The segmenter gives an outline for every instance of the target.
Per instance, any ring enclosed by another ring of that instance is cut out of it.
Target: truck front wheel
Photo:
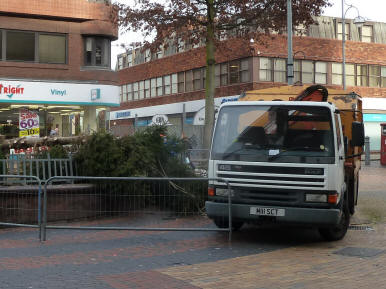
[[[319,228],[319,232],[320,234],[325,240],[330,241],[337,241],[343,239],[343,238],[346,234],[350,223],[350,211],[349,211],[347,198],[345,198],[344,201],[342,210],[342,214],[340,222],[334,227],[330,228]]]
[[[229,223],[228,218],[217,218],[213,219],[213,221],[218,228],[227,228],[229,227]],[[234,231],[238,231],[243,226],[243,222],[239,221],[232,221],[232,230]]]

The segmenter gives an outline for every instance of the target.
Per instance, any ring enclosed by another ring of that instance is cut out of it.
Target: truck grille
[[[316,167],[271,166],[245,165],[223,164],[218,164],[217,176],[227,180],[234,187],[247,188],[245,187],[261,188],[306,189],[310,189],[319,190],[325,188],[326,184],[326,169],[320,166]],[[279,199],[284,196],[278,196]]]

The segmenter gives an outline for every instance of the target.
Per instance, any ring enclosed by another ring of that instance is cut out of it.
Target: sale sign
[[[22,137],[39,137],[40,133],[39,122],[39,116],[38,111],[36,111],[25,109],[20,109],[19,116],[19,136]]]

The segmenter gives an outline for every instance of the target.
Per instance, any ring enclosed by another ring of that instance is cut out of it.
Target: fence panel
[[[22,227],[39,228],[39,239],[41,236],[41,206],[41,199],[42,188],[40,179],[34,176],[14,175],[0,175],[0,226]],[[25,185],[20,185],[21,182]]]
[[[165,231],[224,231],[229,232],[229,238],[231,238],[231,214],[230,207],[231,203],[230,194],[228,200],[229,206],[227,210],[230,218],[226,217],[223,223],[230,224],[227,228],[217,228],[205,214],[205,204],[208,192],[208,182],[219,181],[224,183],[230,191],[228,181],[220,179],[196,178],[157,178],[123,177],[119,178],[103,177],[52,177],[46,183],[44,189],[43,214],[42,228],[43,240],[46,240],[46,229],[118,230]],[[90,221],[98,221],[99,225],[89,225]],[[64,183],[69,181],[73,181],[72,186]],[[68,220],[73,220],[72,225],[68,225]]]

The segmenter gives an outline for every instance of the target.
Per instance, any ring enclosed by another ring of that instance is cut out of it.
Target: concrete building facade
[[[167,115],[170,122],[183,128],[185,124],[202,124],[205,89],[205,48],[184,43],[180,45],[173,45],[152,55],[149,51],[133,50],[118,56],[117,68],[119,76],[121,105],[110,113],[110,123],[113,128],[131,127],[136,122],[136,126],[149,125],[154,115]],[[224,40],[216,53],[216,106],[224,101],[237,98],[243,91],[287,84],[287,39],[285,35],[273,34],[261,41],[250,42],[246,40],[236,39]],[[368,22],[359,28],[349,19],[346,23],[346,81],[347,87],[362,96],[366,124],[366,134],[371,136],[373,150],[378,150],[380,145],[380,123],[386,120],[386,23]],[[342,87],[342,22],[340,18],[318,17],[315,25],[296,33],[293,40],[295,82],[305,84],[321,84],[330,87]]]
[[[103,111],[119,104],[118,76],[116,71],[111,70],[111,41],[116,40],[118,36],[118,30],[112,21],[112,7],[110,1],[90,0],[1,0],[0,5],[0,124],[3,129],[10,126],[22,130],[22,118],[30,113],[38,115],[38,124],[35,123],[34,135],[47,135],[56,127],[60,136],[70,136],[82,131],[87,133],[97,129],[100,124],[104,125],[104,121],[98,121],[98,115],[104,115]],[[30,134],[27,132],[20,137]]]

